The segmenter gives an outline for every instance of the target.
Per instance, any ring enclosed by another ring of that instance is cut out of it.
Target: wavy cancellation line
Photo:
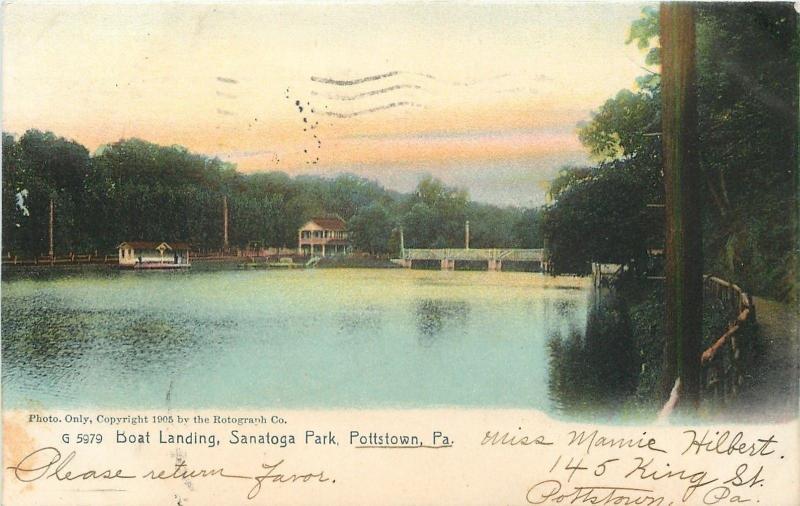
[[[347,101],[351,101],[359,99],[383,94],[402,89],[423,89],[421,85],[407,84],[399,84],[379,89],[363,92],[352,95],[347,95],[325,94],[324,95],[312,90],[311,94],[315,96],[323,96],[328,99],[332,100]]]
[[[367,76],[350,80],[335,79],[330,77],[312,76],[309,78],[314,82],[338,86],[353,86],[367,82],[376,81],[399,75],[409,75],[422,77],[433,81],[440,82],[456,86],[471,86],[486,82],[504,78],[511,76],[508,73],[500,74],[486,78],[478,79],[470,81],[451,81],[440,79],[432,74],[397,70],[393,70],[385,73]]]
[[[333,117],[346,119],[362,115],[400,107],[409,107],[424,108],[423,104],[407,101],[398,101],[378,106],[349,113],[343,113],[332,111],[324,111],[323,114]]]

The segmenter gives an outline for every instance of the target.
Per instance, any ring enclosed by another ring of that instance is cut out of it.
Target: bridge
[[[454,270],[457,264],[466,265],[472,265],[486,263],[487,271],[503,271],[503,264],[529,264],[532,270],[545,270],[544,249],[525,249],[503,248],[482,249],[460,248],[446,248],[444,249],[404,249],[400,258],[392,261],[407,268],[423,265],[433,265],[437,262],[442,270]]]

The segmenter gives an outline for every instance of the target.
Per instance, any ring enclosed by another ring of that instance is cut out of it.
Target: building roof
[[[170,242],[166,244],[175,250],[187,250],[191,248],[190,244],[186,242]]]
[[[346,230],[346,223],[341,217],[335,216],[337,217],[314,217],[309,221],[313,222],[322,228],[326,230],[342,231]]]
[[[122,246],[127,246],[134,249],[155,249],[161,242],[141,241],[125,241],[118,245],[118,249],[124,247]]]
[[[135,241],[125,241],[118,245],[118,249],[126,246],[135,250],[140,249],[158,249],[160,245],[165,245],[166,249],[176,250],[186,250],[190,249],[190,245],[185,242],[169,242]]]

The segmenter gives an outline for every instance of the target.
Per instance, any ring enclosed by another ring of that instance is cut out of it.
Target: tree
[[[696,17],[697,61],[698,161],[705,203],[703,217],[705,271],[718,274],[745,286],[748,290],[784,299],[794,298],[796,260],[795,256],[797,203],[795,184],[797,165],[798,63],[800,55],[797,32],[797,16],[790,4],[698,4]],[[579,137],[599,163],[623,159],[641,182],[647,204],[662,204],[664,200],[660,139],[662,76],[645,68],[646,74],[637,80],[637,89],[622,91],[602,105],[589,122],[580,126]],[[645,7],[639,20],[634,21],[627,41],[646,51],[645,65],[660,65],[662,57],[659,38],[660,23],[657,9]],[[553,195],[584,176],[577,171],[570,171],[555,180],[550,188]],[[651,227],[649,242],[655,245],[664,242],[655,231],[663,228],[663,223]]]
[[[373,255],[389,253],[389,241],[394,225],[386,208],[381,203],[373,203],[357,212],[350,220],[348,224],[348,229],[353,246],[358,250],[368,252]]]
[[[435,213],[428,205],[423,202],[417,202],[411,208],[403,217],[403,225],[405,233],[405,246],[408,248],[432,248],[439,244],[439,237],[437,233],[437,229],[438,225]]]
[[[336,213],[354,219],[354,236],[364,250],[380,254],[399,250],[399,235],[392,230],[405,223],[409,247],[462,246],[464,221],[474,214],[476,244],[497,245],[508,243],[513,228],[525,210],[470,203],[465,191],[448,187],[434,178],[424,178],[414,194],[403,195],[383,188],[374,181],[347,174],[335,177],[299,176],[292,178],[281,172],[240,174],[233,165],[175,146],[162,146],[139,139],[126,139],[99,147],[92,157],[81,144],[32,129],[19,139],[3,134],[3,248],[24,257],[47,252],[47,231],[50,197],[55,200],[57,253],[111,251],[124,240],[186,240],[196,248],[219,248],[223,241],[223,199],[227,198],[229,213],[229,241],[232,247],[246,247],[254,241],[263,246],[296,246],[298,228],[311,217]]]
[[[406,211],[403,220],[409,247],[437,248],[454,247],[463,245],[468,198],[466,191],[445,186],[440,180],[428,176],[422,179],[413,195],[405,204]]]
[[[590,174],[577,178],[558,193],[554,204],[546,208],[541,230],[548,241],[548,248],[555,273],[588,274],[592,262],[641,266],[645,264],[649,223],[646,207],[646,193],[634,167],[629,162],[620,161],[598,166]]]
[[[528,249],[543,248],[544,244],[541,230],[542,218],[542,213],[540,209],[533,208],[523,210],[521,216],[518,217],[513,226],[512,233],[514,245],[518,247]]]
[[[63,253],[71,251],[85,239],[88,233],[87,215],[90,211],[86,205],[84,180],[89,170],[90,161],[88,151],[78,143],[56,136],[50,132],[28,130],[17,142],[9,135],[3,135],[3,174],[4,196],[8,200],[3,219],[4,225],[4,245],[6,249],[21,253],[42,254],[48,252],[50,201],[54,203],[57,224],[54,229],[56,248]]]
[[[651,156],[654,163],[654,156],[659,151],[658,138],[650,134],[658,131],[659,108],[656,90],[648,89],[635,92],[623,88],[613,99],[609,99],[592,117],[592,121],[579,128],[579,138],[589,149],[591,154],[601,161],[607,161],[637,157]]]

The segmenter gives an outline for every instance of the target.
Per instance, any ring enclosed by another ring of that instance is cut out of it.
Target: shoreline
[[[27,273],[63,272],[104,271],[110,271],[129,270],[120,267],[119,263],[97,262],[82,262],[80,263],[42,263],[36,264],[22,263],[16,264],[6,263],[2,264],[2,273],[3,277]],[[252,257],[242,256],[229,256],[227,257],[216,257],[196,258],[192,259],[190,271],[195,270],[205,271],[212,270],[234,270],[243,269],[284,270],[279,267],[270,267],[265,265],[269,258],[257,257],[260,261],[254,262]],[[390,259],[353,255],[344,257],[323,257],[311,268],[328,269],[404,269],[404,267],[393,262]],[[456,268],[455,271],[479,272],[488,270],[480,268]],[[528,270],[508,269],[501,272],[519,272],[542,273],[538,270]],[[295,268],[305,269],[305,261],[295,263]],[[412,270],[426,270],[435,271],[441,269],[429,267],[425,268],[412,268]]]

